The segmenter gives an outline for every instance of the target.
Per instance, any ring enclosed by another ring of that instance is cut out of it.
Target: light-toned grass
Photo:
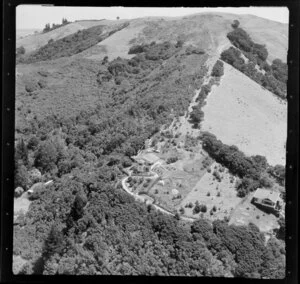
[[[14,255],[13,256],[13,264],[12,271],[13,269],[13,274],[18,274],[21,270],[24,265],[27,261],[24,259],[19,255],[18,256]]]
[[[261,210],[251,203],[252,198],[254,193],[251,193],[238,205],[232,213],[230,219],[229,224],[240,225],[247,225],[251,223],[255,224],[262,232],[269,232],[276,228],[280,227],[279,226],[277,220],[279,219],[273,214],[269,213],[269,214]]]
[[[204,120],[201,126],[202,130],[211,132],[224,143],[230,145],[235,145],[247,155],[260,155],[265,156],[271,165],[280,164],[285,165],[285,144],[287,136],[287,104],[274,95],[270,92],[264,89],[246,76],[229,65],[224,62],[224,75],[221,80],[220,86],[213,89],[207,98],[207,104],[203,107],[204,115]]]
[[[16,220],[19,215],[23,213],[24,215],[27,212],[31,203],[31,202],[28,198],[28,193],[26,192],[19,197],[18,198],[14,198],[14,219]]]
[[[144,25],[132,26],[131,24],[130,26],[112,35],[103,41],[98,44],[98,46],[102,46],[105,51],[106,52],[101,52],[97,54],[89,55],[86,56],[87,58],[92,59],[98,59],[102,60],[103,56],[108,56],[109,60],[112,60],[118,57],[129,59],[135,56],[135,54],[128,54],[131,45],[129,42],[133,39],[137,37],[144,27]],[[87,53],[88,55],[88,51],[87,49]]]
[[[197,200],[199,203],[207,206],[207,211],[208,212],[204,213],[205,218],[216,219],[222,219],[227,216],[228,217],[230,213],[236,206],[242,200],[236,195],[235,184],[235,178],[231,184],[230,179],[231,175],[226,170],[222,173],[220,173],[222,180],[219,182],[214,178],[213,173],[215,167],[220,168],[220,165],[215,162],[210,166],[211,172],[206,172],[202,178],[200,179],[187,196],[183,199],[178,208],[183,207],[185,210],[185,215],[193,217],[199,217],[200,213],[193,215],[193,208],[185,208],[185,205],[191,202],[194,204]],[[216,206],[217,211],[211,216],[209,211],[214,207],[212,206]],[[219,192],[220,196],[217,196]]]

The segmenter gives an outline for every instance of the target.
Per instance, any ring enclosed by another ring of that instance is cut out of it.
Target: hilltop
[[[142,42],[161,41],[172,41],[183,40],[188,44],[194,44],[211,52],[220,52],[231,44],[226,37],[226,34],[231,31],[231,24],[236,18],[240,23],[248,32],[255,42],[265,44],[269,52],[269,61],[278,58],[286,62],[288,46],[288,25],[276,22],[250,15],[238,15],[222,13],[203,13],[183,17],[156,17],[142,18],[130,20],[118,20],[78,21],[67,25],[44,34],[40,34],[32,35],[17,41],[17,47],[22,46],[29,52],[35,50],[44,45],[51,39],[56,40],[62,38],[78,31],[99,25],[109,26],[117,24],[129,23],[128,27],[114,35],[115,39],[107,39],[107,42],[98,43],[104,48],[97,51],[93,47],[90,51],[93,57],[101,58],[106,55],[115,59],[116,53],[115,49],[123,51],[118,53],[119,56],[127,54],[126,50],[133,44],[137,44]],[[85,56],[90,57],[89,50]]]

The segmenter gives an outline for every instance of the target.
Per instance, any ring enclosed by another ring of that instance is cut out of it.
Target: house
[[[142,159],[142,157],[138,155],[139,156],[132,156],[131,158],[139,164],[142,165],[146,162]]]
[[[252,201],[253,203],[262,207],[265,209],[269,209],[269,210],[278,212],[281,210],[282,204],[282,200],[280,196],[280,192],[263,188],[258,188],[255,193],[252,199]]]
[[[154,154],[152,153],[147,153],[145,154],[144,154],[142,158],[145,162],[146,164],[151,165],[155,163],[160,160],[160,158]]]

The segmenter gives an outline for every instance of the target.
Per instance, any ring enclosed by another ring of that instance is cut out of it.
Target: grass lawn
[[[232,213],[230,219],[229,224],[240,225],[248,225],[250,222],[255,224],[262,232],[267,232],[279,227],[277,222],[278,218],[273,214],[266,213],[261,210],[251,203],[252,198],[254,193],[251,193],[238,205]]]
[[[215,179],[213,172],[215,167],[220,168],[220,165],[217,163],[213,163],[210,168],[211,168],[211,172],[206,172],[203,177],[199,180],[190,192],[182,201],[176,209],[180,209],[182,206],[185,210],[185,215],[193,217],[199,217],[201,213],[193,214],[193,208],[185,208],[185,205],[191,202],[194,204],[197,200],[200,204],[207,205],[207,212],[203,214],[205,218],[214,219],[222,219],[227,216],[228,217],[231,211],[241,202],[241,198],[236,196],[236,191],[234,186],[235,182],[235,178],[233,178],[233,182],[230,182],[231,176],[226,170],[222,173],[220,175],[222,179],[220,182]],[[210,215],[210,211],[215,205],[217,210],[216,210],[213,215]]]

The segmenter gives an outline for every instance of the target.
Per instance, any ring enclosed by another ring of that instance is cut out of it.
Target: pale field
[[[102,21],[96,21],[90,20],[92,21],[80,21],[69,24],[53,30],[49,32],[42,34],[44,33],[32,34],[34,35],[29,35],[25,37],[17,39],[16,43],[16,47],[23,46],[27,52],[33,51],[48,43],[49,39],[57,40],[72,34],[80,30],[86,29],[91,27],[94,26],[102,24]]]
[[[91,55],[86,57],[90,59],[101,59],[101,61],[103,57],[107,55],[110,61],[118,57],[129,59],[135,56],[135,54],[128,54],[129,49],[132,44],[128,43],[133,39],[136,38],[145,26],[143,25],[134,26],[130,25],[130,26],[112,35],[103,41],[97,44],[99,45],[96,46],[103,47],[104,52],[99,52],[101,53]],[[87,52],[88,54],[88,49]]]
[[[221,80],[220,86],[212,89],[206,100],[207,104],[203,107],[204,117],[201,127],[202,131],[208,131],[217,136],[224,144],[235,145],[247,155],[261,155],[266,157],[269,164],[273,165],[278,164],[285,165],[285,145],[287,137],[287,104],[274,95],[228,64],[224,63],[224,74]]]
[[[25,263],[26,265],[27,261],[20,256],[18,255],[13,255],[13,265],[12,269],[14,274],[18,274],[21,270]]]
[[[230,178],[231,174],[226,170],[219,175],[223,178],[220,182],[214,179],[213,172],[215,167],[220,168],[220,164],[214,162],[211,166],[211,173],[206,172],[200,180],[196,184],[190,192],[181,202],[177,209],[181,207],[185,209],[185,216],[194,217],[199,217],[201,213],[193,214],[193,208],[185,208],[185,204],[192,202],[194,206],[196,201],[199,201],[200,206],[202,204],[207,206],[207,212],[203,214],[205,218],[214,219],[222,219],[228,216],[241,201],[241,198],[237,197],[235,187],[235,177],[233,183],[230,183]],[[214,207],[212,206],[216,206],[217,211],[211,216],[209,211]],[[220,196],[217,196],[218,192],[220,192]],[[210,196],[206,195],[210,192]]]
[[[254,224],[259,228],[261,232],[269,232],[279,227],[278,222],[277,223],[278,218],[274,215],[270,213],[268,214],[261,210],[251,203],[251,200],[254,194],[255,193],[250,193],[235,209],[232,213],[230,219],[229,224],[238,225],[248,225],[250,222]]]
[[[28,199],[28,193],[26,192],[24,192],[20,197],[16,198],[14,198],[14,219],[16,219],[19,214],[22,213],[26,214],[27,210],[28,211],[31,201],[29,200]]]

